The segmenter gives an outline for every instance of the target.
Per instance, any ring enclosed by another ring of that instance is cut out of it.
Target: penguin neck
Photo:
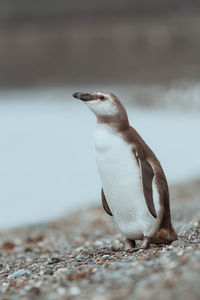
[[[114,130],[119,132],[127,130],[129,127],[129,123],[128,119],[127,114],[118,114],[114,116],[105,115],[103,116],[98,116],[97,118],[97,122],[98,126],[101,125],[105,125],[110,127],[114,129]]]

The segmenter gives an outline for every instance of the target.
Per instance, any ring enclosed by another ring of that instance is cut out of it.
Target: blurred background
[[[46,0],[41,1],[19,0],[0,0],[0,199],[1,203],[0,218],[0,228],[11,227],[31,223],[41,222],[64,215],[75,209],[100,203],[100,182],[97,172],[94,157],[93,134],[95,126],[95,118],[83,104],[72,98],[71,93],[78,91],[104,90],[113,92],[118,95],[126,107],[132,124],[150,145],[162,162],[170,185],[200,177],[200,162],[199,158],[200,144],[199,134],[200,122],[200,2],[193,0],[112,0],[108,1]]]

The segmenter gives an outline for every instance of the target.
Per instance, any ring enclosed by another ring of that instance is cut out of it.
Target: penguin
[[[96,161],[102,185],[101,195],[103,208],[110,216],[113,216],[115,223],[121,232],[126,237],[125,248],[127,251],[134,252],[140,249],[148,249],[151,244],[169,244],[177,239],[177,235],[174,229],[171,221],[170,204],[170,199],[168,185],[162,166],[154,153],[134,128],[130,126],[126,111],[119,98],[112,93],[99,92],[86,93],[76,92],[72,96],[83,101],[97,117],[97,124],[94,136]],[[136,240],[142,240],[141,246],[136,248]]]

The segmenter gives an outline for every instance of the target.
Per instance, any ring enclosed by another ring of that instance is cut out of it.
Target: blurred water
[[[5,93],[1,92],[0,97],[0,195],[1,202],[0,221],[0,228],[15,226],[23,224],[44,221],[54,218],[86,205],[100,203],[100,190],[101,186],[94,159],[93,134],[95,126],[95,117],[84,104],[72,98],[72,90],[43,91],[25,91]],[[129,107],[128,111],[131,124],[135,127],[156,153],[162,163],[170,184],[182,181],[200,176],[200,159],[199,161],[200,141],[199,137],[200,123],[199,114],[193,112],[187,113],[151,109],[147,110]]]

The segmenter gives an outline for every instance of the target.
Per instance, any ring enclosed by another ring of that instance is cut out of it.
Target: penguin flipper
[[[103,189],[103,187],[101,190],[102,204],[105,211],[111,216],[113,216],[107,203]]]
[[[142,178],[143,190],[147,206],[150,212],[154,218],[157,218],[157,214],[155,208],[153,198],[153,194],[152,183],[154,175],[154,172],[151,166],[147,161],[143,159],[138,157],[141,170]]]

